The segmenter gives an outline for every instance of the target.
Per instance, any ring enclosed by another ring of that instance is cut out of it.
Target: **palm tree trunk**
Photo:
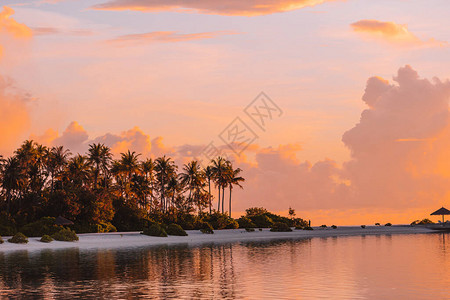
[[[217,211],[220,212],[220,186],[219,184],[218,191],[218,207]]]
[[[231,207],[232,191],[232,187],[230,183],[229,192],[230,192],[229,197],[229,216],[231,219]]]
[[[208,179],[209,193],[208,198],[209,196],[209,212],[211,216],[212,211],[211,190],[210,183],[210,179]]]
[[[225,186],[222,186],[222,215],[224,212],[224,194]]]

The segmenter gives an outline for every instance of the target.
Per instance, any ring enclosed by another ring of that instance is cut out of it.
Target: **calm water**
[[[256,242],[215,245],[140,248],[113,250],[80,251],[75,249],[34,252],[0,253],[0,298],[20,297],[35,298],[70,298],[123,299],[138,298],[165,299],[169,298],[182,299],[314,299],[322,298],[333,299],[450,299],[450,234],[435,234],[323,238],[266,242]]]

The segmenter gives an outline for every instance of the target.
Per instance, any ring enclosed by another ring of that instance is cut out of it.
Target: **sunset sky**
[[[243,169],[246,180],[244,190],[236,191],[234,206],[236,216],[250,206],[263,206],[270,210],[285,213],[290,206],[296,209],[298,215],[317,223],[338,224],[406,223],[425,217],[441,206],[450,206],[450,116],[448,107],[450,94],[450,25],[448,0],[334,0],[216,0],[2,0],[0,18],[0,154],[7,156],[26,139],[33,139],[48,146],[63,145],[75,152],[85,153],[90,143],[101,142],[110,146],[116,155],[129,149],[150,157],[168,154],[181,164],[201,155],[201,151],[212,141],[219,147],[226,148],[219,136],[237,116],[259,137],[240,155],[233,157],[235,164]],[[283,111],[268,120],[264,129],[257,126],[243,111],[262,91]]]

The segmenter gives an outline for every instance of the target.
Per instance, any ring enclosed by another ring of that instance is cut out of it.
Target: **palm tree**
[[[144,175],[145,179],[148,181],[149,185],[150,203],[153,204],[153,193],[154,183],[154,179],[155,163],[154,162],[151,158],[146,160],[141,163],[141,170]]]
[[[24,187],[26,179],[23,169],[18,158],[16,157],[11,157],[3,160],[2,167],[2,173],[3,175],[1,179],[1,188],[5,191],[7,203],[7,212],[9,215],[10,211],[11,203],[13,196],[16,192],[20,192]]]
[[[171,202],[172,208],[175,204],[175,198],[181,187],[181,186],[178,180],[177,181],[177,176],[171,176],[168,182],[167,190],[171,195]],[[170,205],[169,206],[170,208]]]
[[[218,189],[218,211],[220,211],[221,195],[220,197],[221,187],[222,189],[222,212],[224,211],[224,207],[223,202],[224,202],[223,195],[224,185],[226,185],[226,180],[225,176],[226,172],[226,160],[222,157],[217,157],[216,159],[211,161],[212,163],[212,169],[214,181],[215,184]]]
[[[194,160],[183,166],[183,171],[180,175],[181,183],[185,185],[189,188],[189,195],[188,200],[192,202],[192,191],[196,188],[200,181],[201,174],[200,169],[198,162]]]
[[[67,160],[71,154],[69,150],[64,148],[63,146],[57,146],[59,147],[54,147],[49,150],[47,156],[47,163],[46,161],[47,171],[51,178],[51,193],[55,192],[54,191],[54,179],[60,174],[67,163]]]
[[[233,170],[231,163],[229,165],[228,177],[229,197],[229,215],[231,219],[231,210],[232,196],[232,192],[233,186],[237,186],[241,188],[243,188],[241,184],[240,183],[245,181],[246,180],[242,177],[238,175],[243,171],[239,168]]]
[[[132,177],[131,182],[131,190],[138,200],[138,202],[142,208],[144,208],[146,212],[148,212],[148,208],[147,195],[149,192],[149,186],[148,181],[144,176],[135,173]]]
[[[130,152],[128,149],[127,153],[121,153],[121,157],[120,161],[121,169],[127,176],[127,179],[130,180],[133,173],[137,173],[141,170],[140,169],[138,158],[141,154],[136,154],[136,152]]]
[[[68,166],[66,171],[68,179],[73,183],[80,186],[84,185],[89,181],[90,177],[90,164],[88,160],[85,156],[79,154],[69,160]]]
[[[101,173],[105,175],[108,170],[112,160],[112,154],[110,148],[103,144],[97,143],[99,144],[90,144],[88,152],[88,159],[90,163],[93,167],[94,175],[94,180],[93,184],[94,188],[98,188],[98,178]]]
[[[211,186],[211,179],[212,179],[214,174],[211,166],[207,166],[203,171],[204,175],[208,181],[208,192],[209,210],[210,215],[212,212],[212,203]]]
[[[166,189],[166,185],[168,182],[171,176],[175,173],[176,169],[176,167],[174,163],[171,159],[172,158],[167,158],[164,154],[164,156],[156,159],[155,162],[155,170],[157,175],[158,183],[160,186],[160,195],[161,199],[160,203],[162,212],[163,211],[165,211],[166,207],[166,194],[165,196]]]
[[[140,173],[140,164],[137,158],[141,155],[134,152],[130,152],[129,150],[125,153],[121,153],[121,157],[118,163],[118,171],[124,176],[121,176],[122,181],[123,189],[125,193],[125,199],[128,201],[130,197],[129,193],[131,188],[132,175]]]

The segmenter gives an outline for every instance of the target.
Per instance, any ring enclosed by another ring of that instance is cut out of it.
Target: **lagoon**
[[[34,251],[24,250],[0,253],[0,297],[7,297],[120,299],[129,298],[168,299],[410,299],[447,299],[450,292],[450,279],[448,272],[450,265],[450,235],[441,233],[422,234],[391,234],[318,237],[220,243],[139,246],[111,249],[85,249],[81,248],[47,249]]]

